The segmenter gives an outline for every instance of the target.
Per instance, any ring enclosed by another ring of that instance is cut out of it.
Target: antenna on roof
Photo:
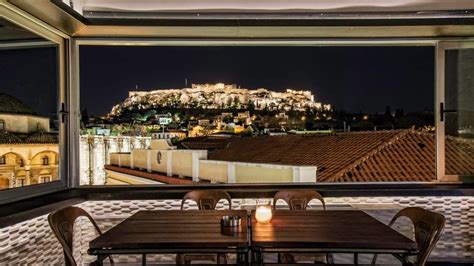
[[[136,83],[136,90],[138,90],[138,85]]]
[[[188,82],[186,77],[185,80],[185,88],[187,88],[187,82]]]

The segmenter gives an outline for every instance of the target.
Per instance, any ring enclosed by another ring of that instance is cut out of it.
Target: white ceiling
[[[296,12],[416,12],[462,10],[474,10],[474,0],[72,0],[74,7],[75,10],[82,14],[82,11],[118,11],[141,12],[193,12],[197,11],[202,12]],[[62,0],[68,5],[71,0]]]

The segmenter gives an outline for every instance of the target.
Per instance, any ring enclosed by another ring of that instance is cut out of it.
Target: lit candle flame
[[[257,221],[261,223],[269,223],[272,218],[272,211],[270,207],[268,206],[258,206],[256,210],[255,216]]]

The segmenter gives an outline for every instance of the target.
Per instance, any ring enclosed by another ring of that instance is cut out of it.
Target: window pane
[[[59,128],[57,115],[58,97],[58,82],[57,45],[5,20],[0,19],[0,190],[59,180],[59,159],[58,138]],[[46,165],[44,158],[49,158]],[[44,176],[50,176],[44,180]]]
[[[446,175],[474,175],[474,71],[474,49],[463,49],[461,50],[448,50],[446,53],[446,71],[445,100],[446,110],[450,112],[445,114],[445,130],[446,138],[445,142],[446,164]]]
[[[359,182],[431,181],[436,179],[434,121],[434,47],[380,47],[244,46],[173,46],[140,47],[80,46],[81,120],[81,184],[157,184],[228,183]]]

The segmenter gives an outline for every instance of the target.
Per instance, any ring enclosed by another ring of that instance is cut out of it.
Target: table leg
[[[263,249],[254,249],[256,250],[252,250],[253,256],[253,260],[252,262],[258,265],[263,264]]]
[[[358,253],[354,253],[354,265],[358,265]]]
[[[409,266],[414,265],[409,261],[409,257],[411,257],[405,254],[403,254],[402,257],[402,265],[405,266]]]
[[[142,254],[142,265],[145,266],[146,264],[146,254]]]
[[[101,266],[103,265],[103,261],[106,257],[105,255],[99,254],[97,256],[97,262],[96,260],[95,265]]]
[[[242,264],[247,265],[249,263],[248,256],[248,250],[246,249],[238,249],[237,252],[237,264]]]

